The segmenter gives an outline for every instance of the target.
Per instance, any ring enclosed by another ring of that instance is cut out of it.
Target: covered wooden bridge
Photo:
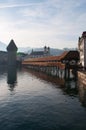
[[[64,53],[58,56],[49,56],[45,57],[31,58],[27,58],[22,61],[22,65],[27,67],[31,69],[36,69],[34,70],[45,72],[45,73],[60,77],[70,78],[70,70],[74,70],[75,71],[72,71],[76,73],[79,59],[79,55],[78,51],[65,51]]]

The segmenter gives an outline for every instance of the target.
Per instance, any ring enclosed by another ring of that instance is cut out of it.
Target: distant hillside
[[[45,48],[32,48],[29,47],[25,48],[18,48],[18,52],[22,52],[30,54],[32,50],[33,49],[33,51],[43,51],[44,49]],[[64,50],[52,48],[50,48],[50,51],[51,55],[57,55],[61,54]]]
[[[18,47],[18,52],[21,52],[30,54],[33,48],[33,51],[43,51],[44,48],[38,48],[24,47]],[[74,50],[74,48],[66,48],[62,49],[50,48],[50,51],[51,55],[59,55],[65,51]],[[4,43],[0,41],[0,51],[6,51],[6,48],[8,46]]]
[[[18,52],[30,53],[32,50],[32,48],[28,47],[18,47]]]
[[[62,49],[50,48],[50,54],[53,55],[59,55],[65,51],[74,50],[76,49],[74,48],[66,48]],[[22,52],[30,54],[33,48],[33,51],[43,51],[44,48],[34,48],[26,47],[24,48],[18,48],[18,52]]]
[[[4,43],[0,41],[0,51],[6,51],[6,49],[7,45]]]
[[[60,49],[50,48],[50,54],[53,55],[59,55],[65,50]],[[33,51],[43,51],[43,48],[33,48]]]

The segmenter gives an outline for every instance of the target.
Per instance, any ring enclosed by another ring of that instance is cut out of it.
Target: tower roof
[[[8,46],[7,45],[7,50],[10,51],[17,51],[18,49],[14,41],[15,40],[11,40]]]

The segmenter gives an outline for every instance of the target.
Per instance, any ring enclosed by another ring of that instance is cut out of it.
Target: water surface
[[[86,128],[86,90],[81,84],[77,85],[77,82],[71,81],[66,81],[63,79],[59,79],[54,77],[48,76],[44,74],[33,71],[26,70],[24,69],[13,72],[11,69],[11,73],[8,71],[4,69],[0,69],[0,130],[85,130]]]

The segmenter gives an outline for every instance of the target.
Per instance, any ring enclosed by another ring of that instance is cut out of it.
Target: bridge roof
[[[73,60],[79,60],[79,52],[77,51],[69,51],[69,53],[68,51],[66,55],[62,55],[64,56],[60,59],[63,60],[70,60],[68,61]]]
[[[23,61],[32,62],[47,62],[56,61],[67,60],[71,61],[69,60],[79,60],[79,52],[77,51],[66,51],[61,54],[62,55],[56,56],[49,56],[37,58],[28,58]]]

